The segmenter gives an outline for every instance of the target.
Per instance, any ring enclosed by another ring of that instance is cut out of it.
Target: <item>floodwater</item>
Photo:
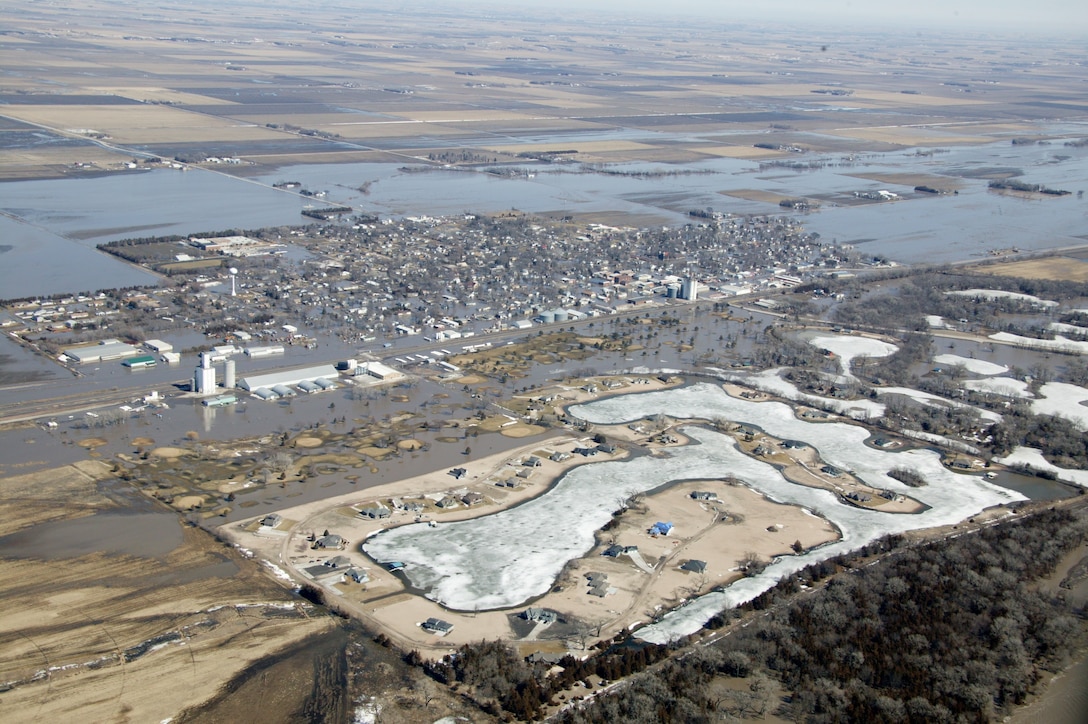
[[[167,512],[141,513],[101,513],[85,517],[40,524],[0,538],[0,549],[6,558],[25,558],[49,560],[78,557],[97,552],[158,558],[164,557],[182,543],[181,523],[175,514]]]
[[[824,165],[816,168],[762,167],[756,162],[724,158],[685,164],[616,164],[606,176],[579,164],[529,164],[501,167],[518,173],[498,176],[483,169],[404,171],[401,163],[287,166],[254,178],[237,178],[212,170],[162,170],[98,177],[4,183],[0,213],[6,216],[4,264],[0,264],[0,297],[15,297],[129,285],[142,272],[117,260],[88,257],[77,248],[124,238],[302,224],[308,220],[298,212],[316,201],[270,187],[278,181],[300,181],[308,190],[328,193],[318,204],[347,204],[361,212],[390,216],[495,213],[512,209],[545,214],[625,213],[670,224],[687,222],[686,211],[706,208],[735,213],[785,213],[777,204],[746,200],[729,192],[753,191],[821,200],[822,209],[803,215],[806,226],[824,238],[903,262],[945,262],[967,259],[1010,247],[1032,250],[1084,244],[1080,234],[1088,217],[1088,201],[1074,193],[1088,188],[1088,149],[1051,145],[1013,145],[1003,142],[920,155],[913,150],[855,156],[805,154],[793,160]],[[987,190],[986,169],[1020,170],[1020,180],[1075,192],[1068,196],[1036,198],[999,194]],[[960,182],[957,195],[914,194],[912,185],[867,180],[861,175],[880,174],[927,174],[936,186]],[[856,203],[853,192],[889,189],[903,198],[895,203]],[[667,133],[628,131],[634,141],[641,135],[658,144]],[[1088,133],[1066,125],[1053,131]]]
[[[0,210],[0,299],[16,299],[70,292],[89,291],[106,288],[153,284],[159,280],[157,275],[64,237],[55,232],[32,223],[6,215],[11,211]]]
[[[158,170],[88,178],[25,181],[0,184],[0,298],[20,298],[156,283],[158,276],[95,249],[98,244],[120,239],[302,224],[308,220],[299,213],[311,201],[276,189],[209,171]]]

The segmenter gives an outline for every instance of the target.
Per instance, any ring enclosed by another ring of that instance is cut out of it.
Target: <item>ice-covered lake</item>
[[[884,535],[959,522],[988,507],[1024,499],[1019,494],[988,483],[980,477],[954,473],[943,467],[936,452],[928,450],[889,452],[865,446],[868,430],[848,423],[809,422],[798,419],[788,405],[778,402],[758,402],[730,397],[718,385],[703,383],[679,389],[615,397],[572,408],[571,413],[597,424],[623,423],[663,413],[675,418],[722,418],[758,426],[774,437],[802,440],[814,446],[828,464],[850,471],[870,485],[905,492],[931,507],[917,515],[889,514],[840,504],[831,492],[789,483],[775,467],[741,453],[731,437],[700,427],[683,428],[693,443],[670,451],[670,457],[645,457],[583,465],[565,474],[548,493],[517,507],[476,519],[428,527],[422,524],[399,527],[371,537],[363,549],[378,561],[400,560],[408,565],[409,580],[445,606],[461,610],[510,608],[546,593],[566,564],[586,553],[594,544],[593,535],[627,496],[678,480],[734,476],[774,500],[808,508],[828,518],[842,530],[842,540],[805,553],[776,560],[759,576],[743,579],[721,592],[704,596],[640,632],[643,639],[662,642],[695,631],[718,610],[750,599],[804,566],[857,548]],[[909,489],[885,473],[898,465],[914,468],[930,482],[925,488]]]

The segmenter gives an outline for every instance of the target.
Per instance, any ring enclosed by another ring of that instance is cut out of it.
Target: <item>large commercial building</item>
[[[328,364],[299,369],[260,375],[253,375],[242,378],[239,382],[239,387],[259,395],[259,390],[266,390],[274,391],[278,388],[289,388],[298,385],[303,382],[312,382],[323,387],[322,382],[328,382],[338,379],[339,374],[334,365]]]
[[[115,339],[101,341],[96,344],[72,348],[66,351],[66,355],[81,364],[122,359],[142,354],[139,349],[131,345],[123,343]]]

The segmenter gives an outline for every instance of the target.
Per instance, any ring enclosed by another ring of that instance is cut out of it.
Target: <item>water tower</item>
[[[231,295],[232,297],[236,296],[236,279],[238,272],[238,268],[234,267],[229,268],[229,272],[231,280]]]

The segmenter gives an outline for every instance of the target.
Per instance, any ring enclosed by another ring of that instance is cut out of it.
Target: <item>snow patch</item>
[[[1032,413],[1037,414],[1044,414],[1064,418],[1073,422],[1076,427],[1083,431],[1088,431],[1088,408],[1084,404],[1088,399],[1088,389],[1067,383],[1051,382],[1042,386],[1039,391],[1040,398],[1032,402]]]
[[[293,579],[283,569],[271,562],[262,559],[261,563],[268,568],[275,577],[285,581],[293,583]]]
[[[1005,332],[999,332],[989,335],[989,338],[995,341],[1006,343],[1026,348],[1048,350],[1074,354],[1088,354],[1088,341],[1071,340],[1061,335],[1056,335],[1054,340],[1032,338]]]
[[[1005,465],[1023,465],[1036,470],[1054,473],[1058,479],[1073,483],[1088,488],[1088,471],[1082,470],[1061,468],[1051,463],[1044,458],[1040,449],[1023,446],[1017,446],[1009,455],[1002,458],[994,458],[995,462]]]
[[[1028,388],[1028,383],[1024,381],[1005,377],[998,377],[976,380],[966,380],[963,384],[965,389],[1015,398],[1033,398],[1034,396]]]
[[[1008,372],[1009,367],[981,360],[964,357],[954,354],[942,354],[934,357],[934,362],[939,364],[948,365],[958,365],[963,367],[969,372],[973,374],[986,375],[996,375]]]
[[[1069,334],[1082,335],[1088,335],[1088,327],[1083,327],[1064,323],[1055,322],[1048,324],[1048,329]]]
[[[986,300],[995,300],[1005,298],[1028,302],[1039,306],[1048,307],[1054,307],[1058,306],[1058,302],[1049,300],[1044,300],[1032,295],[1011,292],[999,290],[979,289],[968,289],[970,290],[952,291],[945,292],[947,295],[962,296],[966,296]]]
[[[793,401],[801,402],[821,409],[830,410],[853,419],[864,420],[882,417],[885,413],[885,405],[868,399],[852,400],[825,397],[801,392],[794,384],[780,377],[781,368],[765,370],[755,374],[740,375],[728,374],[723,375],[728,379],[742,382],[753,387]]]
[[[844,374],[852,377],[851,366],[853,359],[860,357],[883,357],[892,355],[899,350],[897,346],[883,341],[864,337],[842,335],[840,336],[825,336],[815,337],[809,340],[810,344],[829,351],[841,358],[841,366]]]
[[[981,419],[991,422],[1000,422],[1002,418],[1000,414],[953,400],[948,399],[934,394],[911,388],[896,387],[873,388],[879,395],[890,394],[900,394],[913,399],[923,405],[938,406],[945,406],[971,409],[977,412]]]

